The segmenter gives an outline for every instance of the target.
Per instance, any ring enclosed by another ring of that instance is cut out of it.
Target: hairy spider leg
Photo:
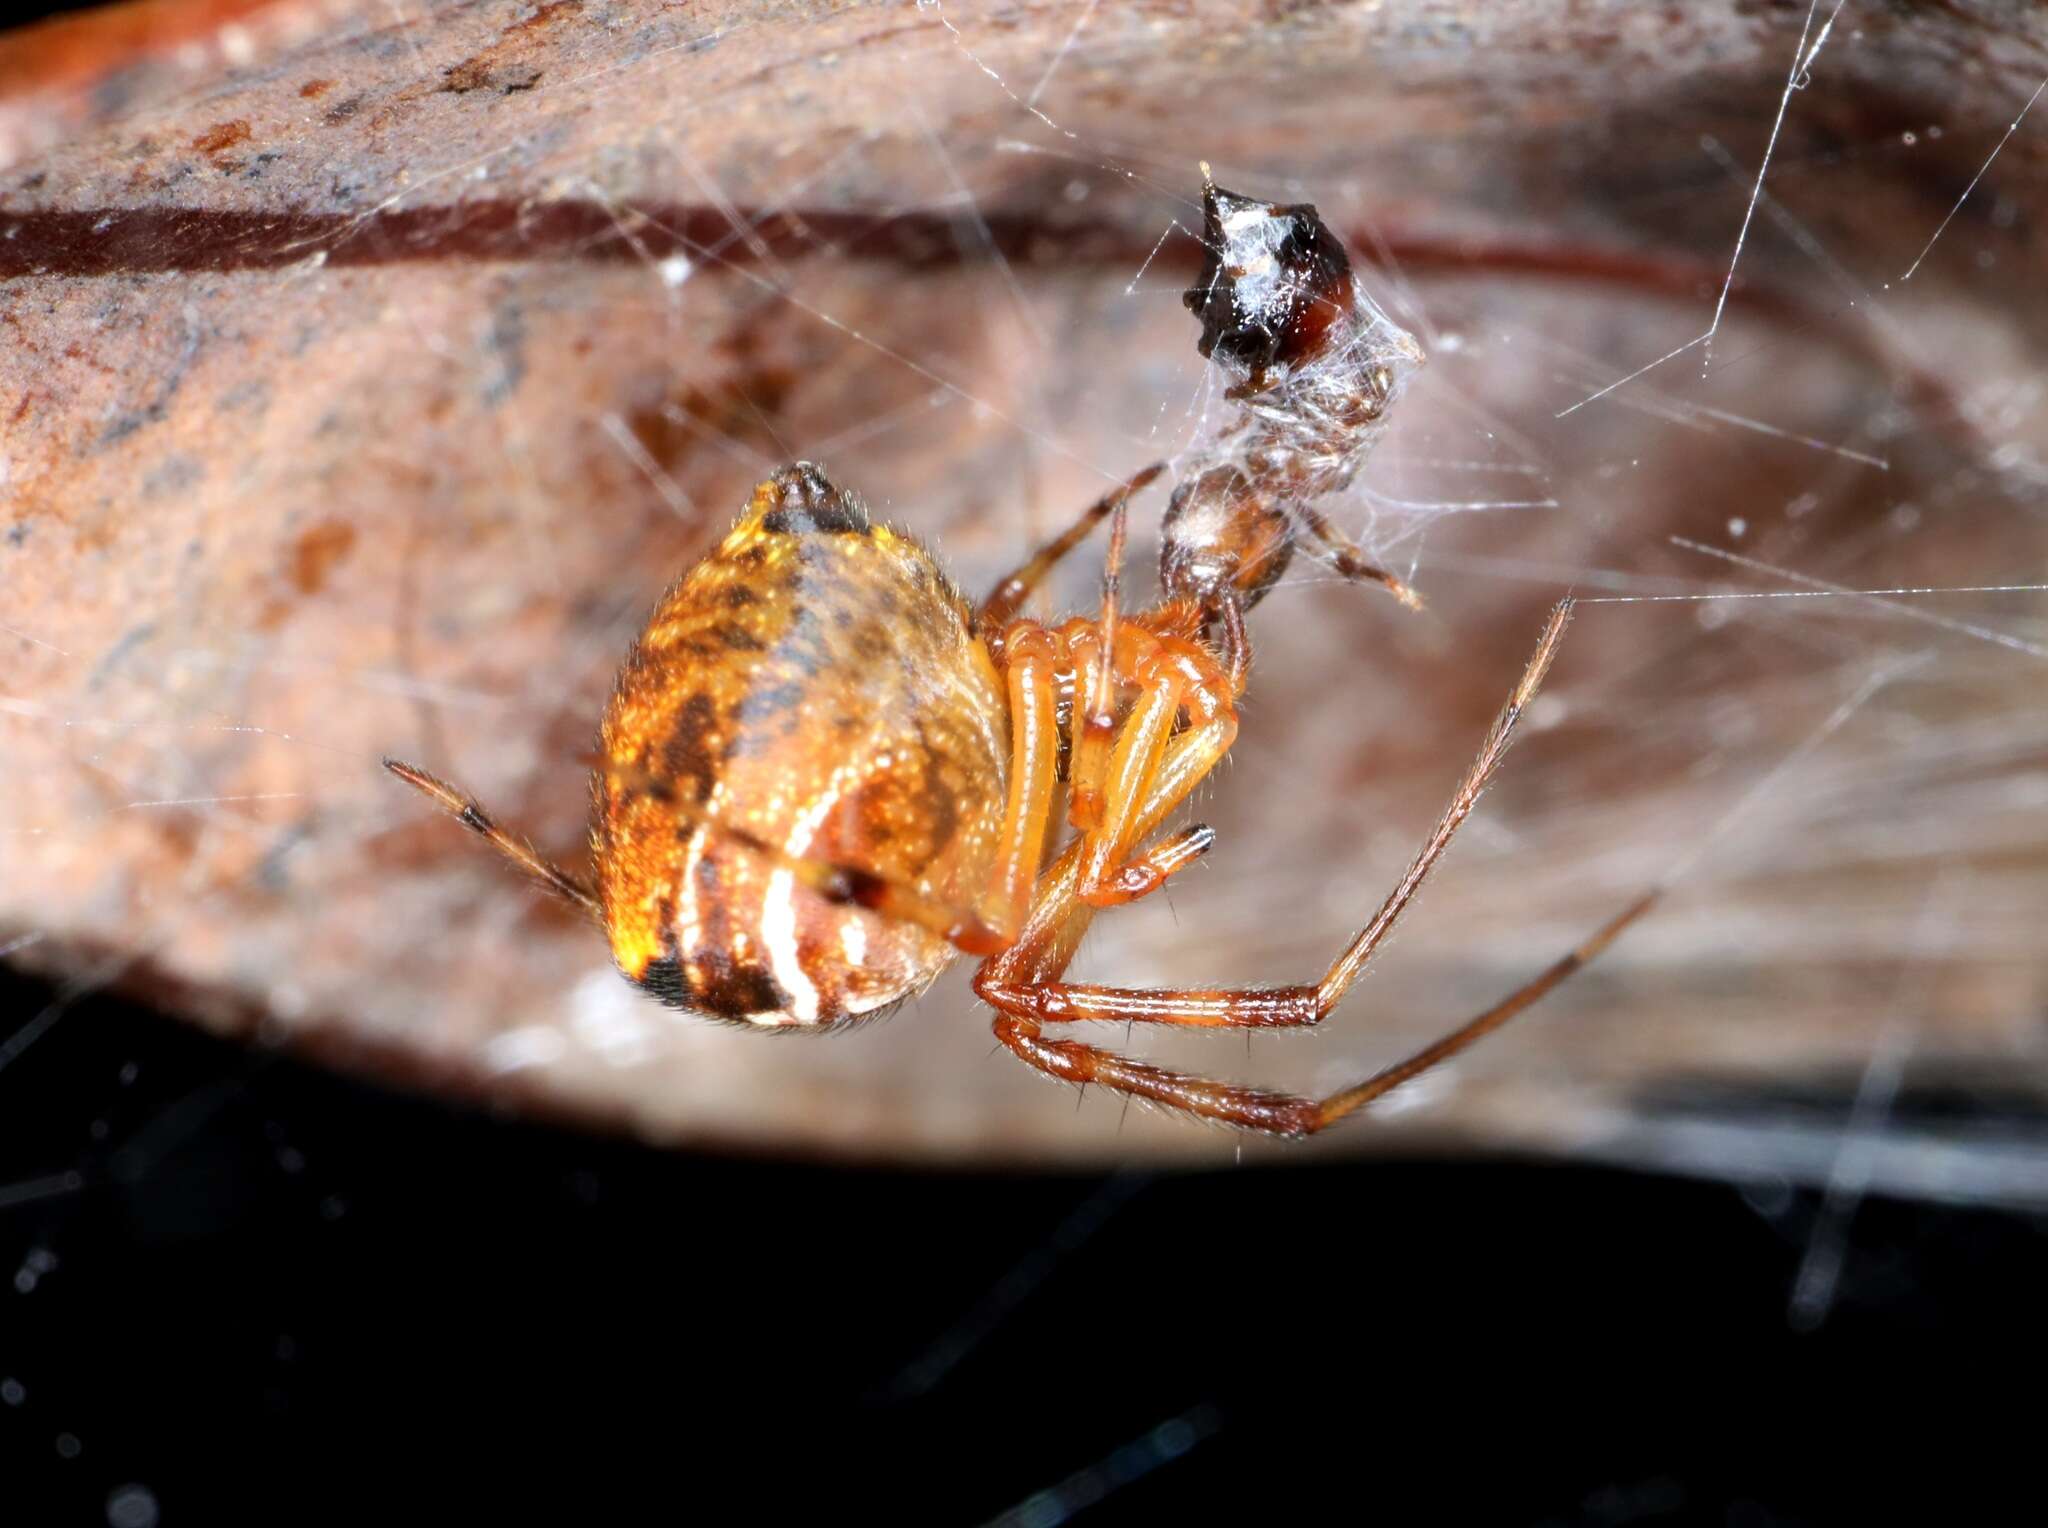
[[[1141,854],[1139,816],[1184,711],[1204,726],[1225,717],[1234,736],[1230,680],[1198,642],[1154,633],[1134,621],[1115,628],[1116,651],[1107,665],[1111,694],[1121,685],[1135,686],[1139,695],[1119,727],[1113,725],[1104,769],[1106,806],[1095,825],[1078,835],[1085,857],[1076,893],[1095,906],[1119,905],[1148,894],[1211,847],[1214,835],[1205,827],[1191,828]],[[1013,757],[1003,840],[983,910],[984,920],[1001,938],[984,950],[961,944],[969,953],[994,954],[1015,942],[1034,901],[1058,774],[1057,710],[1063,683],[1079,687],[1101,664],[1099,627],[1082,617],[1055,631],[1023,619],[1012,624],[1001,643],[1011,710]]]
[[[1138,695],[1117,734],[1104,770],[1104,806],[1097,824],[1087,833],[1076,896],[1096,908],[1122,904],[1155,890],[1167,872],[1156,854],[1137,853],[1144,833],[1143,812],[1183,712],[1197,731],[1228,718],[1228,738],[1234,739],[1236,724],[1231,680],[1204,645],[1194,640],[1157,634],[1134,622],[1117,629],[1111,668],[1117,678],[1138,688]],[[1228,748],[1224,732],[1210,734]]]
[[[1072,959],[1097,909],[1077,896],[1088,840],[1079,837],[1070,842],[1040,878],[1028,919],[1012,947],[984,964],[975,978],[977,989],[985,982],[1008,988],[1058,980]],[[1233,743],[1238,725],[1234,711],[1226,711],[1171,738],[1152,785],[1150,794],[1133,819],[1133,833],[1141,840],[1152,833],[1217,765]],[[1209,831],[1198,824],[1182,835],[1206,846]],[[1152,857],[1166,852],[1173,839],[1148,851]]]
[[[1030,622],[1016,622],[1005,635],[1001,657],[1009,699],[1012,754],[1002,841],[981,914],[998,942],[982,950],[962,945],[969,953],[992,954],[1014,943],[1028,913],[1041,864],[1058,771],[1059,646],[1052,634]]]
[[[1450,804],[1408,870],[1378,911],[1315,984],[1258,989],[1138,989],[1060,982],[1092,910],[1078,896],[1081,843],[1075,846],[1046,874],[1031,919],[1015,947],[983,965],[974,980],[977,993],[999,1010],[993,1025],[998,1040],[1030,1065],[1054,1077],[1083,1084],[1093,1081],[1121,1093],[1236,1127],[1288,1136],[1304,1136],[1328,1127],[1502,1026],[1591,960],[1657,901],[1656,890],[1641,896],[1552,966],[1495,1005],[1417,1053],[1354,1086],[1314,1099],[1190,1076],[1079,1042],[1044,1038],[1044,1023],[1107,1020],[1228,1028],[1310,1026],[1333,1011],[1427,878],[1501,762],[1520,714],[1537,691],[1557,649],[1572,607],[1566,599],[1553,613],[1534,654]],[[1191,731],[1176,741],[1136,819],[1141,834],[1157,824],[1213,765]]]
[[[1224,658],[1234,696],[1241,696],[1245,688],[1251,660],[1251,645],[1246,627],[1242,601],[1234,592],[1224,596],[1219,603],[1217,615],[1222,628]]]
[[[389,772],[429,797],[464,826],[484,839],[492,848],[540,885],[570,901],[594,920],[602,922],[602,910],[598,897],[586,881],[544,860],[530,844],[501,828],[475,799],[448,782],[410,764],[386,756],[381,762]]]
[[[1013,942],[1030,907],[1039,870],[1058,776],[1060,673],[1068,656],[1063,642],[1035,622],[1014,620],[1025,599],[1103,518],[1114,515],[1112,565],[1120,552],[1128,500],[1165,470],[1162,462],[1140,470],[1085,509],[1071,525],[996,584],[977,615],[976,626],[1004,673],[1011,713],[1012,755],[1002,846],[980,910],[984,936],[953,941],[969,954],[990,955]]]
[[[1117,686],[1116,660],[1121,567],[1127,535],[1128,497],[1114,505],[1103,574],[1103,589],[1092,656],[1076,669],[1076,691],[1072,715],[1072,744],[1069,768],[1069,824],[1078,831],[1094,832],[1102,820],[1105,784],[1112,762],[1112,749],[1117,740],[1115,709]]]

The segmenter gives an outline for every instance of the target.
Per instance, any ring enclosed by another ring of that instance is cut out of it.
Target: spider
[[[604,929],[620,972],[652,996],[682,1009],[759,1028],[823,1030],[881,1014],[927,986],[960,953],[981,958],[972,988],[993,1010],[996,1039],[1036,1070],[1247,1130],[1301,1137],[1324,1129],[1507,1022],[1596,955],[1654,901],[1644,895],[1540,975],[1429,1047],[1353,1086],[1316,1100],[1187,1075],[1074,1040],[1047,1038],[1046,1025],[1097,1021],[1243,1029],[1315,1026],[1335,1008],[1417,893],[1500,765],[1520,716],[1552,665],[1572,608],[1560,602],[1447,809],[1386,901],[1315,983],[1250,989],[1143,989],[1067,982],[1063,977],[1095,912],[1148,896],[1212,848],[1208,825],[1164,826],[1231,748],[1252,658],[1243,615],[1267,590],[1304,530],[1333,552],[1340,572],[1382,584],[1410,604],[1413,593],[1303,512],[1307,499],[1348,478],[1397,387],[1378,310],[1353,290],[1348,259],[1312,209],[1253,202],[1204,185],[1210,265],[1188,302],[1204,320],[1203,354],[1237,368],[1254,449],[1236,465],[1217,458],[1181,482],[1163,524],[1160,599],[1136,611],[1121,608],[1120,575],[1129,500],[1165,470],[1154,464],[1118,485],[972,606],[918,541],[880,522],[813,464],[796,462],[759,485],[731,533],[666,593],[625,660],[602,721],[590,827],[594,882],[548,863],[458,788],[408,763],[383,761],[534,879],[576,904]],[[1020,615],[1028,596],[1105,519],[1111,523],[1099,609],[1049,625]],[[1043,864],[1062,779],[1071,841]]]

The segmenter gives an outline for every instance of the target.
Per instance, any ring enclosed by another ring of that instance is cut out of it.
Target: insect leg
[[[1360,547],[1310,504],[1297,502],[1290,508],[1330,552],[1330,566],[1347,579],[1380,583],[1410,610],[1421,610],[1423,602],[1414,589],[1398,577],[1370,560]]]

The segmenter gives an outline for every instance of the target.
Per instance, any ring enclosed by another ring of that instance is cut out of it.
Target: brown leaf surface
[[[376,768],[392,752],[449,773],[556,856],[581,854],[587,750],[612,668],[645,609],[775,463],[815,456],[980,586],[1103,485],[1186,440],[1202,379],[1179,289],[1192,270],[1196,158],[1244,189],[1316,200],[1434,357],[1346,521],[1414,570],[1426,616],[1298,570],[1253,618],[1260,653],[1243,743],[1200,806],[1221,844],[1187,887],[1100,922],[1083,968],[1121,982],[1300,980],[1316,972],[1413,852],[1559,591],[1681,595],[2029,584],[2044,578],[2042,122],[2014,136],[1909,282],[1899,281],[2047,70],[2038,36],[1966,9],[1861,15],[1794,93],[1705,379],[1697,349],[1576,412],[1560,412],[1701,332],[1712,315],[1784,88],[1803,8],[1480,5],[1109,7],[1081,9],[565,3],[117,7],[0,42],[0,652],[0,939],[21,962],[399,1077],[675,1140],[916,1159],[1230,1159],[1232,1138],[1048,1087],[999,1055],[959,970],[885,1027],[780,1043],[664,1013],[619,982],[590,930],[530,893]],[[1529,734],[1394,949],[1323,1034],[1295,1040],[1137,1039],[1175,1063],[1318,1088],[1370,1072],[1516,983],[1675,866],[1672,900],[1593,971],[1400,1107],[1315,1149],[1504,1143],[1727,1168],[1811,1169],[1798,1140],[1722,1161],[1685,1130],[1700,1101],[1853,1087],[1885,1034],[1910,1034],[1913,1076],[2041,1095],[2046,744],[2040,593],[1587,605]],[[1673,537],[1791,571],[1733,565]],[[1085,562],[1061,598],[1093,598]]]

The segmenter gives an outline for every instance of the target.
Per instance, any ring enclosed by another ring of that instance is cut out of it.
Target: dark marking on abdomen
[[[707,744],[714,725],[715,710],[709,696],[700,692],[691,696],[680,709],[676,724],[663,748],[663,763],[673,778],[693,782],[696,802],[707,802],[717,782],[718,764]]]
[[[790,998],[764,966],[736,963],[725,949],[707,948],[696,951],[690,966],[694,981],[693,1002],[706,1012],[720,1017],[737,1018],[759,1013],[785,1011],[790,1007]]]
[[[729,650],[743,652],[757,652],[765,650],[766,644],[757,636],[736,622],[723,622],[712,628],[713,635]]]

